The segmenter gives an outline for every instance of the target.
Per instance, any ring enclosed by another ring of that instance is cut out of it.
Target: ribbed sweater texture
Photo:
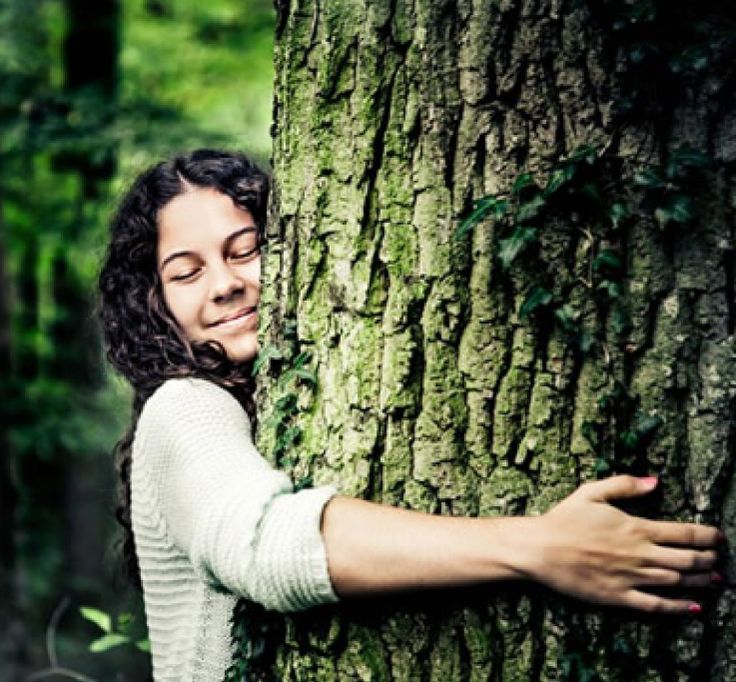
[[[147,624],[151,643],[155,682],[221,682],[232,660],[231,621],[235,603],[241,595],[276,611],[294,611],[337,600],[328,575],[326,553],[320,529],[323,506],[336,492],[329,486],[305,489],[295,493],[288,477],[268,464],[254,447],[249,418],[235,398],[222,388],[201,378],[169,379],[146,401],[138,422],[133,443],[131,480],[132,496],[131,512],[136,552],[141,571]]]

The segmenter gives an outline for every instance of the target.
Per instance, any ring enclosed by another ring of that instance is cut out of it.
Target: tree
[[[633,507],[638,514],[718,523],[734,538],[733,409],[736,392],[733,214],[736,123],[733,114],[734,9],[720,2],[504,1],[343,2],[280,2],[277,32],[274,167],[276,189],[264,267],[264,324],[269,342],[261,403],[261,447],[300,483],[335,482],[343,493],[437,513],[494,515],[542,512],[585,480],[613,472],[660,475],[660,494]],[[260,613],[248,603],[234,633],[245,640],[238,665],[255,679],[468,680],[736,680],[736,612],[732,590],[699,596],[705,605],[703,618],[676,619],[594,608],[529,587],[505,586],[459,594],[436,593],[319,610],[289,618]]]

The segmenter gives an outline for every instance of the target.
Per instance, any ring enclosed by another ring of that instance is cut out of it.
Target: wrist
[[[541,516],[520,516],[513,517],[489,518],[485,519],[490,525],[493,535],[488,545],[490,559],[488,568],[491,579],[524,580],[538,580],[540,557],[542,547]]]

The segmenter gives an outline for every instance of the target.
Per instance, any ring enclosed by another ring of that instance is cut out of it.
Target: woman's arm
[[[468,518],[435,516],[343,497],[332,498],[324,509],[322,524],[330,574],[336,593],[346,597],[386,591],[430,587],[445,587],[511,579],[532,579],[563,593],[595,603],[626,606],[647,611],[680,612],[699,612],[699,606],[690,600],[659,597],[637,588],[672,586],[706,586],[718,580],[711,571],[718,556],[714,548],[722,541],[722,533],[713,527],[694,524],[654,521],[632,516],[609,504],[612,500],[646,494],[656,487],[656,479],[617,476],[584,485],[545,514],[535,517]]]

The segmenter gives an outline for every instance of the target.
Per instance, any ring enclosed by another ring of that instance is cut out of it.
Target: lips
[[[207,326],[213,327],[242,318],[251,313],[256,311],[256,307],[252,306],[251,307],[247,307],[240,310],[224,316],[218,319],[209,325]]]

